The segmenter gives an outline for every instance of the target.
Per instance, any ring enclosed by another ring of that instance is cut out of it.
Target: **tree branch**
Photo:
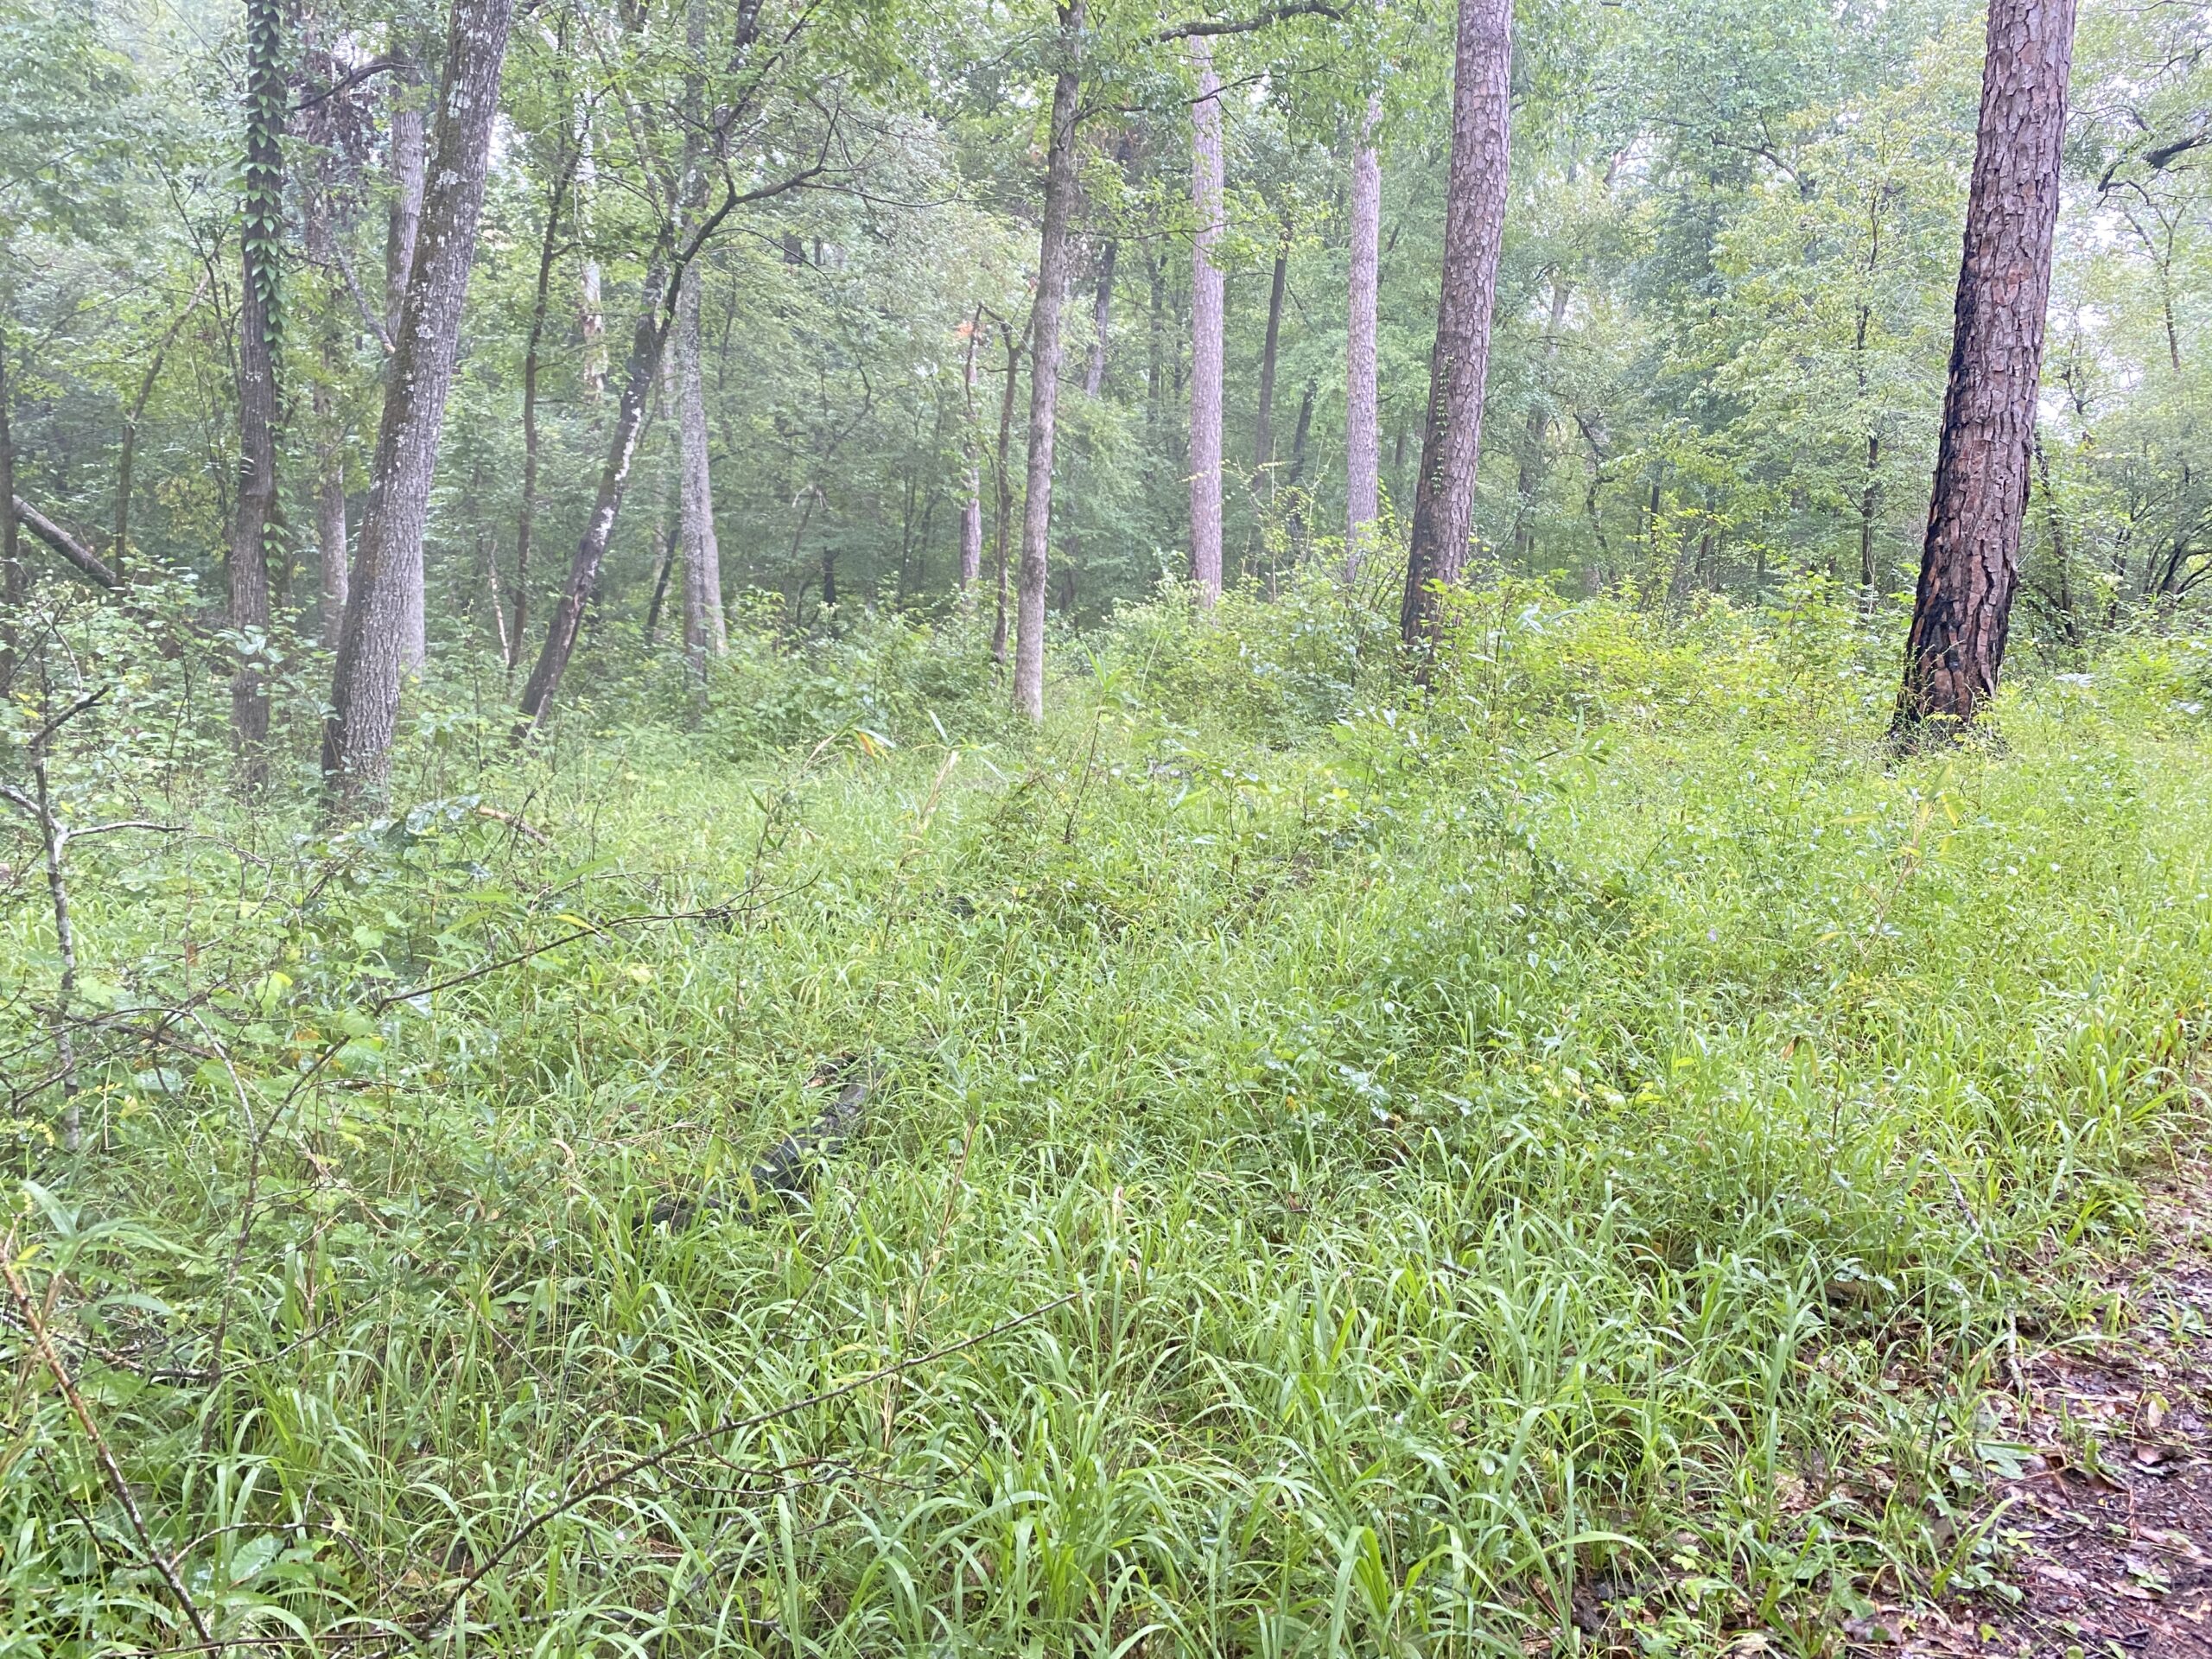
[[[1152,37],[1154,43],[1164,44],[1191,38],[1223,36],[1251,33],[1294,18],[1312,16],[1340,21],[1345,14],[1343,8],[1323,0],[1287,0],[1268,9],[1248,19],[1221,21],[1196,21],[1164,29]]]
[[[120,579],[91,549],[17,495],[13,498],[15,511],[22,524],[85,576],[101,588],[112,590],[122,586]]]

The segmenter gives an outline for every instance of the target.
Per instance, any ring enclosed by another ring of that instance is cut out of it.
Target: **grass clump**
[[[1172,600],[1120,623],[1036,739],[990,726],[949,644],[871,645],[883,683],[810,725],[804,694],[747,704],[742,661],[700,713],[565,739],[562,761],[329,838],[278,811],[194,820],[194,835],[87,841],[77,856],[81,1154],[51,1143],[53,942],[35,882],[8,887],[4,944],[20,1194],[12,1244],[32,1309],[11,1307],[0,1651],[48,1655],[176,1647],[194,1638],[71,1407],[30,1356],[29,1318],[56,1344],[161,1553],[216,1634],[322,1651],[1236,1654],[1714,1651],[1747,1624],[1796,1652],[1827,1652],[1869,1595],[1956,1593],[1996,1581],[1981,1484],[2013,1454],[1989,1397],[2024,1331],[2083,1313],[2092,1262],[2139,1221],[2139,1178],[2196,1127],[2188,1083],[2212,978],[2212,800],[2190,653],[2166,641],[2012,695],[1990,744],[1891,766],[1880,747],[1886,683],[1844,613],[1814,589],[1775,620],[1478,594],[1433,690],[1407,702],[1368,622],[1316,589],[1204,621]],[[874,1077],[863,1130],[795,1209],[759,1203],[747,1172],[844,1076]],[[76,761],[86,811],[124,787],[87,752]]]

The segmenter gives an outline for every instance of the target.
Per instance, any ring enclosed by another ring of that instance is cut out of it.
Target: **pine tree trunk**
[[[282,13],[276,0],[252,0],[247,20],[247,106],[238,378],[240,429],[239,485],[227,561],[230,627],[242,635],[265,634],[270,624],[267,543],[276,506],[275,429],[277,413],[275,341],[277,328],[283,213],[283,160],[280,143],[289,98],[283,62]],[[259,672],[250,662],[240,661],[232,680],[232,730],[242,787],[256,791],[267,782],[268,692]]]
[[[1993,695],[2005,646],[2036,423],[2075,10],[2074,0],[1990,0],[1982,94],[1955,316],[1955,332],[1928,526],[1892,738],[1907,747],[1923,739],[1931,720],[1955,735]]]
[[[454,0],[420,237],[395,337],[366,512],[361,524],[323,741],[322,766],[326,802],[334,810],[387,779],[404,665],[405,586],[410,570],[419,572],[430,493],[482,200],[513,0]]]
[[[1380,111],[1380,98],[1370,96],[1354,157],[1351,193],[1347,372],[1347,532],[1345,581],[1354,581],[1372,546],[1379,514],[1379,427],[1377,380],[1377,301],[1381,188],[1378,155],[1372,142]]]
[[[695,671],[702,671],[707,657],[724,657],[728,650],[718,546],[715,525],[703,385],[700,289],[703,271],[696,264],[685,273],[678,296],[676,347],[677,394],[681,478],[679,497],[683,555],[684,644]]]
[[[1190,416],[1191,569],[1201,607],[1210,607],[1218,601],[1223,585],[1222,455],[1224,278],[1211,257],[1223,232],[1224,183],[1220,84],[1212,67],[1211,41],[1200,35],[1189,41],[1190,56],[1198,76],[1198,98],[1193,110],[1192,195],[1195,221],[1192,323],[1192,358]]]
[[[1459,0],[1442,285],[1402,619],[1402,636],[1409,647],[1433,643],[1440,611],[1437,589],[1459,581],[1470,538],[1496,284],[1508,183],[1512,6],[1510,0]]]
[[[1286,216],[1274,258],[1262,358],[1254,438],[1254,471],[1266,479],[1269,494],[1273,493],[1271,466],[1274,459],[1271,420],[1276,375],[1281,315],[1286,295],[1287,259],[1293,232],[1291,221]]]
[[[1055,75],[1032,342],[1030,423],[1020,565],[1019,572],[1013,692],[1014,706],[1034,721],[1043,718],[1044,627],[1046,601],[1058,383],[1062,355],[1061,314],[1069,277],[1070,224],[1075,198],[1081,39],[1088,0],[1059,0],[1059,67]]]

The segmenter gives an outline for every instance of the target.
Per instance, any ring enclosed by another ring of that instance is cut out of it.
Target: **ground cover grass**
[[[1897,765],[1880,747],[1886,662],[1816,590],[1764,618],[1479,594],[1433,694],[1397,683],[1366,620],[1316,588],[1202,621],[1167,601],[1094,640],[1041,737],[1004,728],[949,645],[911,633],[796,658],[754,648],[706,696],[647,686],[573,723],[552,756],[478,775],[463,713],[422,729],[393,818],[330,838],[283,803],[255,813],[181,801],[198,835],[111,835],[76,852],[82,1153],[54,1144],[53,943],[42,881],[16,856],[0,941],[17,1143],[0,1544],[0,1651],[38,1655],[187,1648],[210,1635],[332,1653],[1292,1654],[1715,1651],[1752,1626],[1788,1650],[1829,1652],[1869,1597],[2000,1594],[2002,1541],[1979,1498],[2016,1452],[1988,1405],[2024,1332],[2094,1312],[2092,1264],[2140,1224],[2136,1179],[2200,1127],[2188,1079],[2212,996],[2212,796],[2196,647],[2139,640],[2078,674],[2024,681],[1981,744]],[[865,1127],[794,1209],[761,1202],[747,1170],[848,1077],[870,1079]],[[85,808],[121,788],[114,730],[78,760]]]

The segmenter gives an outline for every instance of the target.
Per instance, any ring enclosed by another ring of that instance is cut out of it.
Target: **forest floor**
[[[2212,1655],[2212,1165],[2195,1163],[2152,1187],[2147,1217],[2155,1246],[2105,1277],[2100,1321],[2047,1337],[2007,1368],[2010,1393],[1992,1395],[1991,1406],[2011,1408],[2005,1428],[2028,1449],[2015,1477],[1994,1482],[1989,1517],[2007,1552],[2005,1591],[1948,1610],[1891,1605],[1847,1627],[1854,1651],[2018,1656],[2018,1659],[2206,1659]]]

